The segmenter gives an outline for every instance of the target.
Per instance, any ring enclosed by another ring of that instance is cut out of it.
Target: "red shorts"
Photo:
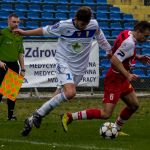
[[[122,74],[118,73],[117,73],[111,69],[108,70],[110,71],[108,71],[104,80],[104,95],[103,102],[106,103],[111,103],[116,104],[121,97],[127,95],[132,92],[134,91],[134,89],[131,84]]]

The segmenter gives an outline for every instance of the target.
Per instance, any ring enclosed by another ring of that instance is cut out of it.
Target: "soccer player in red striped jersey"
[[[104,96],[103,100],[104,106],[102,109],[92,108],[77,112],[73,113],[68,112],[63,115],[62,116],[62,124],[65,132],[69,131],[68,130],[68,124],[75,120],[92,119],[108,119],[112,114],[116,105],[120,98],[121,99],[122,99],[126,105],[123,107],[115,123],[117,126],[119,132],[124,123],[131,117],[133,113],[135,113],[139,106],[139,102],[135,93],[134,89],[130,83],[130,81],[135,80],[139,77],[138,76],[130,73],[130,67],[135,60],[138,60],[142,62],[150,64],[150,58],[147,56],[141,56],[136,55],[136,53],[135,46],[136,42],[145,42],[150,34],[150,23],[146,21],[141,21],[134,26],[134,30],[133,31],[125,30],[120,33],[116,40],[112,49],[113,55],[111,59],[112,60],[115,58],[118,61],[112,61],[112,65],[111,66],[108,71],[104,80]],[[125,133],[121,132],[120,131],[120,135],[126,135]]]

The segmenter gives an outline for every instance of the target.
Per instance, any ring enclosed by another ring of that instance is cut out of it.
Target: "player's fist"
[[[27,35],[25,33],[27,32],[21,29],[17,29],[19,28],[15,29],[14,28],[13,33],[14,33],[18,35]]]
[[[0,68],[6,69],[6,64],[1,61],[0,62]]]
[[[128,81],[132,81],[136,80],[139,76],[138,75],[129,73],[128,75],[128,79],[127,77]]]

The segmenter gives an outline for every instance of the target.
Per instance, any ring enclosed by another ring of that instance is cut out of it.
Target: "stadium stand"
[[[145,14],[149,12],[149,7],[144,6],[144,5],[140,0],[135,4],[133,0],[131,0],[130,5],[124,1],[114,0],[1,0],[0,7],[0,14],[1,18],[0,23],[0,29],[5,28],[7,25],[6,21],[9,14],[14,12],[20,17],[22,21],[19,28],[26,29],[32,29],[44,26],[53,24],[60,20],[63,20],[69,18],[73,18],[77,9],[81,6],[86,5],[90,6],[93,10],[94,16],[98,21],[100,27],[103,31],[105,35],[109,42],[113,44],[114,39],[115,39],[121,30],[127,29],[132,30],[134,25],[136,21],[134,12],[137,10],[141,13],[145,8]],[[106,57],[106,54],[104,50],[99,50],[100,60],[100,64],[101,80],[105,75],[106,71],[110,65],[110,63]],[[132,72],[140,74],[143,77],[150,77],[150,69],[146,66],[137,61],[135,68]],[[146,42],[143,44],[138,43],[136,47],[137,47],[137,53],[139,54],[150,55],[149,48],[150,50],[150,42]],[[42,38],[40,37],[24,37],[27,38]],[[50,38],[57,38],[55,37],[47,37]],[[144,16],[143,14],[143,18],[146,19]],[[114,6],[111,4],[115,4]],[[137,5],[135,6],[132,5]]]

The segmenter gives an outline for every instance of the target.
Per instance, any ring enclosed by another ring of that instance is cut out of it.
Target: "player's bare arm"
[[[137,55],[136,54],[136,59],[140,61],[141,61],[141,62],[146,64],[146,62],[149,66],[150,64],[150,57],[149,56]]]
[[[14,29],[13,32],[20,35],[25,36],[39,36],[43,35],[43,31],[42,28],[36,28],[38,29],[30,30],[25,30],[27,31],[20,29]]]
[[[138,75],[129,73],[124,67],[121,61],[114,55],[113,55],[110,60],[112,64],[113,64],[117,71],[118,71],[124,75],[129,81],[136,80],[138,77]]]

